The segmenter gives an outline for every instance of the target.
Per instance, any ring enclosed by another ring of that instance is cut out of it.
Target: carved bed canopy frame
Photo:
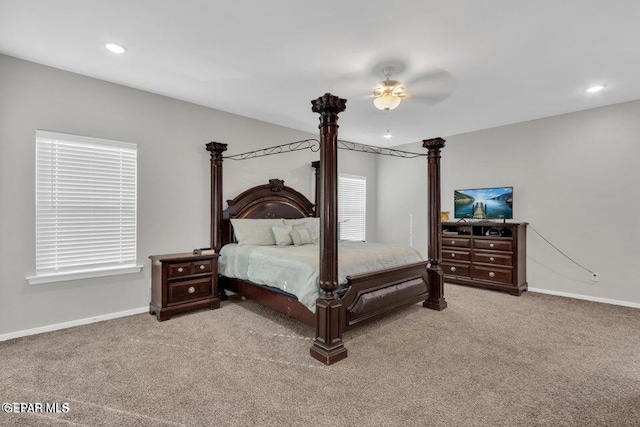
[[[343,329],[368,319],[420,301],[424,307],[440,311],[447,307],[443,287],[443,272],[441,268],[440,197],[440,152],[446,142],[441,138],[423,140],[423,147],[427,149],[429,216],[429,244],[427,261],[391,269],[378,271],[347,278],[349,286],[345,294],[338,296],[337,290],[339,286],[338,267],[338,183],[337,154],[339,148],[407,158],[422,157],[426,154],[362,145],[338,140],[338,116],[346,107],[346,100],[328,93],[312,102],[312,111],[320,114],[320,140],[310,139],[226,157],[233,160],[239,160],[306,149],[320,152],[320,161],[312,162],[316,175],[315,207],[307,198],[278,179],[271,179],[268,184],[249,189],[228,202],[229,208],[223,211],[222,186],[223,153],[227,150],[227,144],[211,142],[205,147],[211,153],[211,248],[219,252],[223,245],[234,240],[230,218],[266,218],[270,217],[297,218],[320,216],[319,281],[320,295],[317,301],[315,315],[295,299],[239,279],[221,278],[221,284],[225,287],[305,322],[315,325],[317,331],[309,354],[327,365],[347,357],[347,351],[342,340]]]

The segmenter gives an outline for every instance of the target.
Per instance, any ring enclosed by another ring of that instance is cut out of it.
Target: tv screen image
[[[513,187],[496,187],[492,188],[485,188],[454,190],[454,201],[455,207],[454,214],[455,218],[480,219],[513,219],[513,214],[512,210],[513,202]]]

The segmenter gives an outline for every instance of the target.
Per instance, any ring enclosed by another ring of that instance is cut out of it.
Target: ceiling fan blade
[[[420,94],[410,95],[410,99],[429,105],[435,105],[443,101],[448,98],[451,94],[451,92],[440,92],[442,93]]]

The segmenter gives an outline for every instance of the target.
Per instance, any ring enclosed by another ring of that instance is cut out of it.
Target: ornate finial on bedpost
[[[227,144],[215,142],[213,141],[206,144],[206,151],[210,151],[212,160],[213,159],[222,158],[222,153],[227,150]]]
[[[438,137],[436,138],[425,140],[423,140],[423,147],[428,149],[430,155],[434,150],[434,153],[439,155],[440,150],[445,147],[445,143],[446,141],[442,138]]]
[[[428,188],[429,210],[429,246],[428,251],[429,265],[427,269],[430,289],[428,298],[422,306],[440,311],[447,307],[447,303],[444,297],[444,275],[440,265],[442,257],[441,246],[441,193],[440,170],[440,151],[445,145],[445,140],[441,138],[432,138],[434,139],[423,140],[423,147],[428,149]]]
[[[340,98],[329,93],[325,93],[323,96],[311,101],[312,105],[312,111],[321,114],[320,119],[321,124],[318,126],[321,127],[326,124],[336,124],[338,118],[338,114],[346,109],[346,104],[347,100]]]
[[[321,177],[319,202],[316,209],[320,211],[320,242],[319,277],[320,295],[316,303],[316,332],[314,341],[310,351],[311,356],[326,364],[331,364],[347,357],[347,351],[342,340],[342,330],[345,324],[345,310],[342,305],[342,301],[335,293],[339,283],[338,268],[338,202],[337,197],[338,175],[337,167],[338,135],[338,114],[346,109],[346,100],[326,92],[324,96],[312,101],[312,111],[320,114],[320,173]]]
[[[278,179],[270,179],[269,182],[270,186],[270,190],[274,192],[281,192],[284,187],[284,180]]]

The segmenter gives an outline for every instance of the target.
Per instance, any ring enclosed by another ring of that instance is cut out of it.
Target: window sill
[[[35,285],[56,282],[91,278],[108,276],[126,274],[137,273],[141,271],[143,267],[142,265],[133,265],[135,266],[118,267],[72,272],[50,274],[27,277],[26,279],[30,285]]]

